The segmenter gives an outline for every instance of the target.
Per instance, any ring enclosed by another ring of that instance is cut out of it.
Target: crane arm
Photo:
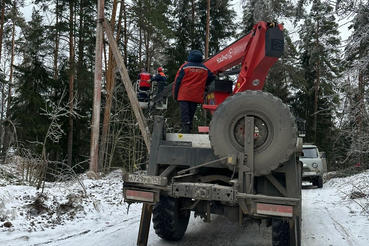
[[[247,90],[262,90],[265,80],[269,70],[282,54],[284,50],[283,27],[281,24],[269,23],[261,21],[255,25],[251,31],[203,63],[217,76],[224,74],[239,74],[235,87],[233,85],[233,94]],[[208,105],[203,105],[204,108],[212,111],[231,94],[228,90],[227,93],[217,92],[212,92],[208,100]],[[165,90],[154,98],[154,102],[158,102],[171,95],[172,91],[172,83]],[[241,69],[236,72],[227,70],[241,63]],[[215,81],[219,83],[226,83],[221,81]]]
[[[248,90],[262,90],[269,70],[283,53],[284,49],[283,28],[282,24],[270,23],[262,21],[254,25],[253,30],[230,45],[208,60],[204,63],[214,74],[219,76],[227,70],[237,65],[241,64],[236,85],[229,85],[233,88],[232,94]],[[203,105],[204,108],[212,111],[230,95],[229,88],[226,92],[218,91],[212,91],[208,97],[208,105]],[[230,81],[217,81],[215,83],[224,83]],[[222,88],[225,86],[217,86]]]

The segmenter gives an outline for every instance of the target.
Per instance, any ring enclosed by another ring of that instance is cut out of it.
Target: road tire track
[[[336,220],[335,220],[330,212],[327,208],[325,208],[326,214],[328,214],[331,219],[335,224],[335,227],[338,232],[342,235],[350,246],[353,246],[358,245],[355,241],[355,240],[348,230]],[[323,209],[322,211],[324,212]]]

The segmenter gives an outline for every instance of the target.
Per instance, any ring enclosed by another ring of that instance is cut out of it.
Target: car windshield
[[[307,158],[316,158],[318,157],[318,153],[316,148],[304,148],[303,151],[303,156],[300,157]]]

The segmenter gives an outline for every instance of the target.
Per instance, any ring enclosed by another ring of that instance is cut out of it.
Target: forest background
[[[13,155],[21,156],[27,165],[26,180],[37,183],[44,176],[46,168],[50,179],[62,173],[86,171],[89,167],[93,100],[97,10],[97,1],[83,0],[0,0],[1,15],[0,38],[0,118],[1,156],[3,162]],[[292,23],[293,31],[285,27],[285,54],[270,70],[264,89],[288,104],[296,117],[307,122],[305,142],[315,143],[327,156],[329,170],[347,169],[358,165],[365,170],[369,167],[368,87],[369,69],[369,2],[358,0],[337,1],[301,0],[292,1],[286,0],[244,0],[240,2],[236,13],[230,0],[210,0],[209,58],[235,40],[250,31],[253,25],[259,21],[283,23]],[[186,61],[189,50],[198,49],[205,53],[207,6],[208,0],[119,0],[106,0],[105,5],[105,16],[112,26],[116,40],[132,82],[136,80],[141,67],[154,74],[158,67],[162,66],[168,78],[168,83],[172,83],[179,66]],[[103,171],[118,167],[132,172],[146,166],[148,154],[115,62],[107,42],[105,41],[103,55],[103,81],[98,170]],[[168,110],[144,112],[150,126],[154,115],[159,114],[166,118],[168,131],[178,132],[180,128],[178,105],[170,97]],[[208,124],[211,117],[198,108],[193,127]],[[339,22],[348,25],[351,35],[343,40],[339,30]],[[32,4],[31,20],[26,20],[22,10]]]

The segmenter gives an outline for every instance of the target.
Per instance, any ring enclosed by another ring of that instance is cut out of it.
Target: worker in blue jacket
[[[157,70],[158,73],[157,74],[152,80],[155,81],[157,81],[157,92],[158,94],[162,92],[166,84],[166,76],[163,71],[162,67],[159,67]]]

